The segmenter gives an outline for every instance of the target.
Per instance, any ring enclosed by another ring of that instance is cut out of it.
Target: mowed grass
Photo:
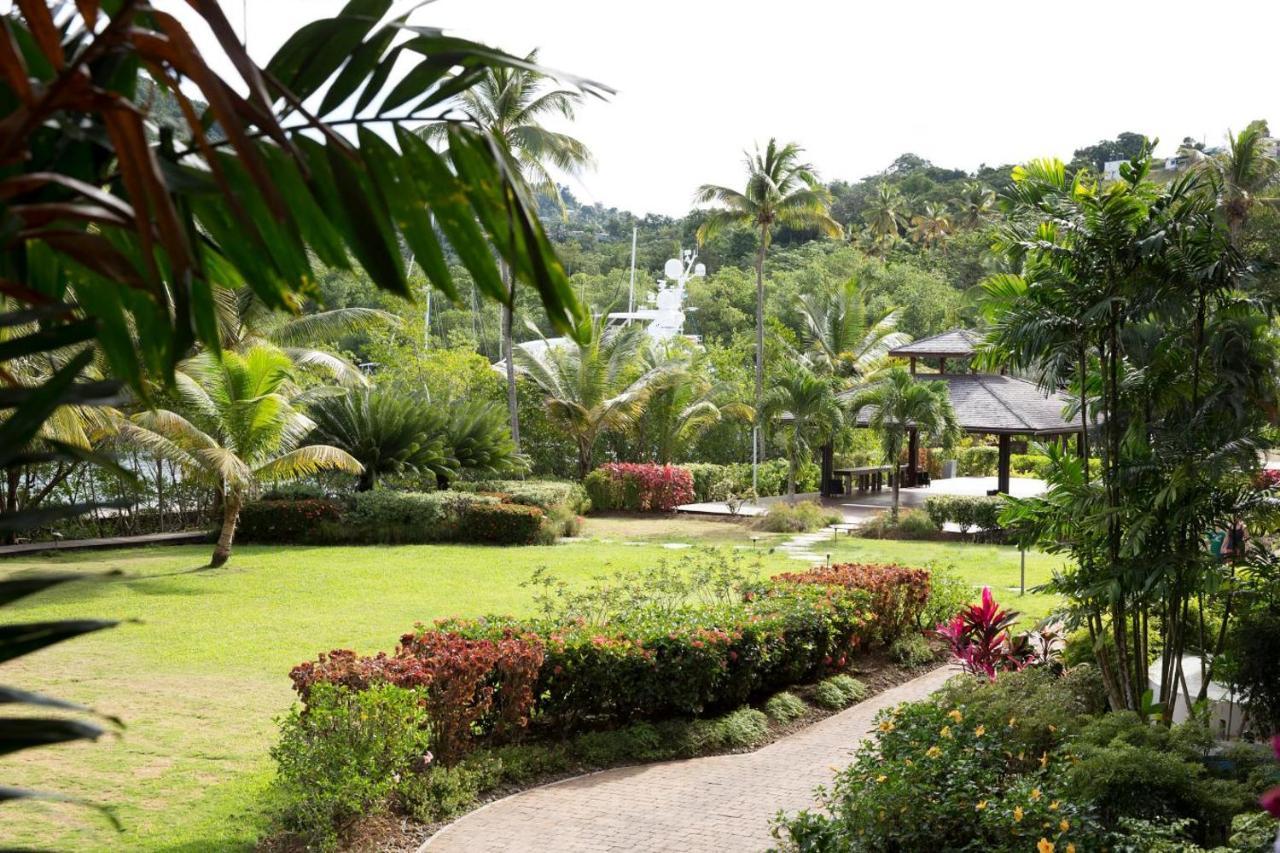
[[[621,517],[589,520],[582,541],[553,546],[510,548],[459,546],[337,547],[239,547],[223,570],[202,570],[209,553],[205,546],[160,547],[0,560],[0,578],[32,571],[70,571],[87,577],[8,608],[4,619],[107,618],[136,621],[49,649],[6,666],[0,681],[95,706],[127,721],[123,737],[19,753],[4,760],[3,783],[53,790],[116,805],[126,830],[118,834],[89,811],[53,804],[4,804],[0,845],[83,850],[141,849],[175,851],[249,849],[267,824],[275,721],[294,700],[287,674],[293,665],[327,649],[388,650],[417,621],[495,613],[531,614],[532,590],[521,586],[540,565],[577,587],[604,573],[639,570],[681,553],[663,544],[726,545],[749,549],[767,574],[804,566],[770,548],[787,537],[763,537],[738,524],[710,521]],[[923,564],[933,559],[954,563],[976,584],[1016,585],[1017,551],[959,544],[875,542],[841,538],[832,558]],[[1052,561],[1028,555],[1028,583],[1046,579]],[[1033,608],[1009,594],[1003,602],[1032,613]],[[122,576],[101,578],[113,569]]]

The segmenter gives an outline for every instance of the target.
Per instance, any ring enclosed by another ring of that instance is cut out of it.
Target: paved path
[[[0,546],[0,557],[51,551],[109,548],[158,544],[187,544],[213,541],[210,531],[184,531],[178,532],[161,533],[88,539],[29,542]]]
[[[569,853],[616,851],[746,852],[763,850],[771,846],[770,822],[778,810],[795,811],[812,805],[814,786],[831,782],[834,768],[846,766],[881,708],[926,697],[954,673],[944,666],[881,694],[755,752],[613,769],[525,791],[493,803],[444,828],[421,847],[419,853],[496,853],[500,851],[551,851]]]

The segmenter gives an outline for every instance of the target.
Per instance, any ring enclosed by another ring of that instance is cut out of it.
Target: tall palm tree
[[[788,459],[788,500],[795,503],[797,473],[802,457],[812,452],[814,447],[830,439],[844,424],[844,411],[831,380],[816,374],[799,362],[789,364],[774,381],[766,394],[761,411],[761,421],[775,425],[781,432]]]
[[[931,202],[926,202],[920,212],[911,217],[911,235],[917,242],[926,247],[934,247],[940,245],[950,233],[952,229],[952,221],[944,205]]]
[[[1228,147],[1218,154],[1210,154],[1191,146],[1182,146],[1180,154],[1190,159],[1194,167],[1208,175],[1212,186],[1218,197],[1219,206],[1227,222],[1233,242],[1238,245],[1251,210],[1259,202],[1275,203],[1278,199],[1262,197],[1264,192],[1274,186],[1280,173],[1280,162],[1275,155],[1276,141],[1270,137],[1266,120],[1255,120],[1238,134],[1228,134]]]
[[[644,327],[637,325],[606,328],[604,316],[593,321],[591,341],[583,344],[548,345],[545,341],[519,345],[514,353],[522,369],[546,394],[545,406],[550,419],[572,437],[577,447],[579,477],[584,478],[591,470],[596,442],[602,433],[628,428],[641,413],[650,395],[677,367],[671,362],[663,362],[655,366],[643,366],[641,351],[648,344]]]
[[[900,478],[896,470],[909,430],[914,429],[931,445],[950,446],[959,436],[960,432],[945,383],[918,381],[905,369],[897,367],[886,372],[879,381],[856,394],[849,407],[855,414],[868,408],[868,426],[879,433],[886,464],[894,468],[891,522],[897,524],[900,502]]]
[[[584,143],[569,135],[548,129],[543,122],[551,116],[572,120],[583,99],[582,91],[555,87],[553,78],[530,68],[489,66],[477,85],[466,90],[457,102],[457,107],[479,125],[504,142],[513,166],[534,190],[551,198],[563,209],[563,202],[552,169],[571,175],[579,173],[594,162]],[[508,410],[512,440],[518,453],[520,442],[516,372],[513,356],[514,279],[510,267],[504,263],[501,267],[502,278],[507,290],[507,298],[503,304],[501,353],[505,363]],[[433,123],[421,129],[425,138],[444,138],[448,132],[446,123]],[[525,57],[528,64],[536,63],[538,54],[536,50]]]
[[[293,480],[327,469],[359,474],[363,466],[347,452],[328,445],[309,445],[302,443],[315,424],[293,404],[298,392],[293,382],[293,364],[287,355],[275,348],[260,345],[245,352],[202,353],[187,361],[177,375],[176,390],[181,412],[163,409],[141,412],[118,426],[123,438],[162,458],[177,463],[195,478],[207,480],[221,491],[223,524],[209,565],[220,567],[228,561],[238,518],[244,502],[262,483]]]
[[[891,349],[909,343],[911,336],[895,330],[900,310],[896,307],[877,315],[869,314],[857,277],[852,277],[842,284],[814,294],[805,294],[800,297],[799,306],[806,323],[806,336],[812,360],[832,374],[846,377],[861,378],[869,374]]]
[[[996,199],[995,192],[990,188],[976,181],[971,181],[964,184],[960,193],[953,201],[956,211],[955,224],[963,228],[974,228],[982,224],[994,210]]]
[[[841,236],[842,228],[830,215],[831,193],[820,184],[812,166],[800,160],[802,150],[795,142],[779,146],[775,138],[771,138],[764,152],[746,153],[747,182],[744,191],[709,184],[701,186],[695,195],[695,204],[713,203],[719,205],[707,211],[706,218],[697,231],[700,243],[724,227],[739,225],[757,230],[759,235],[755,262],[756,290],[755,408],[759,410],[763,397],[764,357],[764,267],[773,231],[778,226],[817,230],[831,236]],[[752,443],[757,461],[762,454],[758,428]]]
[[[910,216],[907,200],[896,187],[885,182],[880,182],[862,215],[876,242],[886,245],[895,241],[909,224]]]

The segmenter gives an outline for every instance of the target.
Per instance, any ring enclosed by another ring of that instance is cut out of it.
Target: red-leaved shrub
[[[1016,611],[1004,610],[997,605],[989,587],[984,587],[980,603],[966,606],[952,620],[937,627],[937,633],[950,643],[953,655],[967,672],[984,675],[993,681],[999,671],[1018,671],[1035,661],[1035,653],[1025,635],[1016,638],[1008,631],[1020,614]]]
[[[358,690],[383,682],[406,688],[426,687],[425,700],[433,754],[445,766],[456,762],[481,734],[503,740],[527,724],[534,697],[533,690],[545,655],[541,641],[536,636],[508,633],[498,638],[467,638],[451,632],[422,630],[404,635],[394,655],[358,656],[350,650],[336,650],[293,668],[290,675],[296,689],[305,702],[314,683],[322,681]]]
[[[672,465],[659,465],[647,463],[607,463],[589,474],[583,484],[590,496],[593,508],[599,510],[623,510],[643,512],[671,512],[679,505],[692,502],[694,498],[693,477],[687,469]]]
[[[916,624],[928,601],[930,590],[930,576],[928,570],[906,567],[894,564],[865,564],[850,563],[816,567],[805,572],[785,573],[774,576],[773,581],[836,586],[865,591],[870,597],[874,639],[886,644],[891,643]]]

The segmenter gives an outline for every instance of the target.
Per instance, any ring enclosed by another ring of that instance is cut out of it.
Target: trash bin
[[[942,463],[940,479],[948,479],[956,477],[957,465],[957,460],[947,460]]]

